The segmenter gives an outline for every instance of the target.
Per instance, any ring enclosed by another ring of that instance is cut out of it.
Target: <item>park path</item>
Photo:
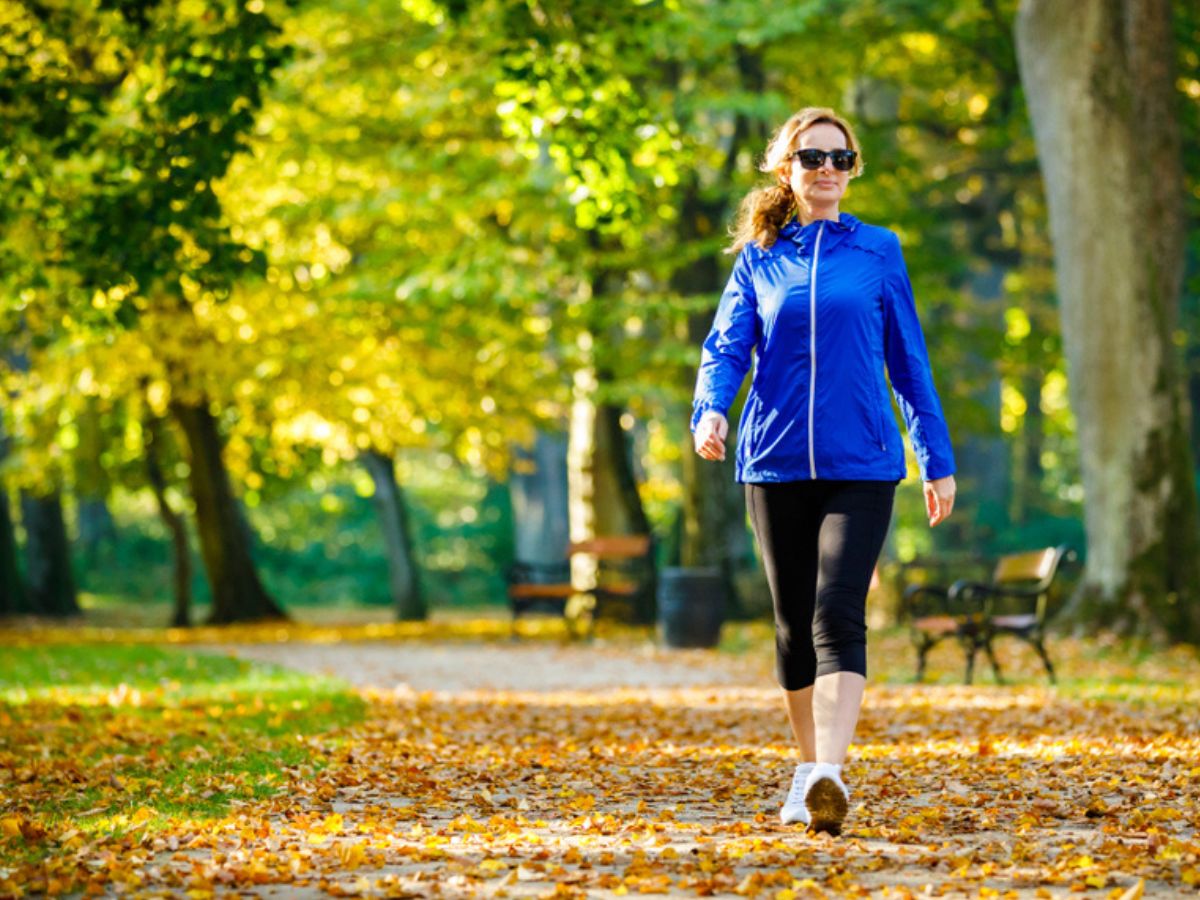
[[[1188,707],[1136,708],[1126,703],[1068,700],[1043,687],[871,685],[847,771],[852,810],[843,837],[812,836],[778,822],[777,810],[789,783],[794,756],[769,660],[694,650],[528,643],[390,642],[327,644],[241,644],[207,649],[314,673],[334,674],[356,685],[370,705],[363,724],[310,741],[323,767],[291,770],[285,798],[236,809],[225,831],[182,852],[160,852],[154,866],[191,865],[198,879],[253,896],[528,897],[620,897],[638,893],[776,898],[862,896],[1076,897],[1175,897],[1195,890],[1200,733]]]
[[[359,687],[457,693],[472,690],[539,691],[566,690],[593,691],[620,688],[667,688],[740,683],[749,686],[762,686],[762,661],[748,662],[703,650],[667,650],[648,643],[635,649],[598,643],[590,645],[536,641],[456,641],[436,642],[373,642],[238,644],[211,647],[214,651],[309,672],[337,676]]]

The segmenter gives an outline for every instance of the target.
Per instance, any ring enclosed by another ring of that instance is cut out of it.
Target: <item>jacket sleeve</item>
[[[884,283],[884,355],[889,378],[906,426],[923,481],[932,481],[955,473],[955,464],[948,429],[934,384],[925,341],[916,310],[911,283],[897,235],[890,232],[885,252],[886,268]]]
[[[752,351],[758,339],[759,328],[756,299],[747,248],[743,248],[736,261],[720,300],[711,330],[704,342],[694,395],[691,429],[694,433],[702,416],[713,409],[725,415],[737,394],[750,366]]]

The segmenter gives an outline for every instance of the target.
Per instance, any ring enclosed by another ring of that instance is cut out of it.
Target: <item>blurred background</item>
[[[698,355],[731,264],[728,230],[739,199],[764,178],[756,168],[771,132],[802,105],[832,106],[853,121],[863,145],[865,175],[852,183],[841,210],[900,233],[958,461],[958,503],[948,523],[929,529],[912,453],[883,556],[876,622],[894,621],[906,565],[932,561],[979,575],[1001,554],[1068,543],[1086,560],[1088,494],[1070,391],[1045,184],[1018,62],[1013,0],[859,0],[851,3],[349,0],[194,2],[187,0],[0,2],[0,335],[0,614],[69,616],[119,610],[129,621],[176,625],[324,614],[422,620],[442,611],[504,612],[513,563],[561,564],[573,539],[649,533],[656,568],[716,568],[733,618],[771,614],[732,463],[700,462],[688,428]],[[1182,487],[1194,532],[1200,306],[1200,10],[1182,1],[1170,7],[1171,124],[1177,139],[1185,239],[1183,291],[1157,307],[1185,408],[1170,419],[1192,480]],[[1197,585],[1159,580],[1133,590],[1188,599]],[[636,622],[653,619],[653,596],[615,613]],[[1083,623],[1104,609],[1078,606]]]

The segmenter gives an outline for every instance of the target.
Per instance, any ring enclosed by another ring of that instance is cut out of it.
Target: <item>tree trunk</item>
[[[937,545],[953,547],[978,546],[994,539],[997,526],[1002,528],[1006,523],[1012,480],[1011,449],[1002,434],[975,434],[967,432],[959,437],[955,449],[957,468],[956,479],[960,490],[975,502],[978,513],[974,518],[960,517],[956,522],[953,516],[933,533]],[[972,398],[987,410],[990,422],[1000,422],[1001,386],[994,360],[981,353],[968,353],[962,363],[962,381],[979,385]],[[995,261],[988,261],[987,267],[970,278],[967,287],[982,317],[1002,328],[1004,320],[1003,267]]]
[[[1200,547],[1184,391],[1172,338],[1178,314],[1185,234],[1182,202],[1184,187],[1176,91],[1173,82],[1171,0],[1092,0],[1071,4],[1050,0],[1023,0],[1016,23],[1018,55],[1047,192],[1072,403],[1077,421],[1086,503],[1089,566],[1074,611],[1132,630],[1151,630],[1178,640],[1200,641]]]
[[[167,482],[160,463],[161,421],[151,413],[146,416],[144,425],[147,474],[157,502],[159,513],[171,535],[172,541],[173,583],[173,609],[170,626],[183,628],[190,627],[191,593],[191,565],[186,527],[183,517],[171,507],[167,495]]]
[[[102,415],[97,397],[88,396],[84,411],[75,419],[79,437],[79,445],[74,455],[75,493],[77,500],[77,546],[82,555],[85,573],[99,564],[99,553],[105,544],[112,546],[117,537],[115,522],[107,504],[107,497],[110,490],[108,476],[102,463],[105,446]]]
[[[9,497],[5,491],[0,490],[0,616],[13,614],[21,609],[27,608],[28,602],[18,565],[18,551],[13,523],[10,512]]]
[[[1046,377],[1040,367],[1032,366],[1025,372],[1022,382],[1022,392],[1026,401],[1026,410],[1022,424],[1022,439],[1014,488],[1013,521],[1022,524],[1043,507],[1041,486],[1043,469],[1041,459],[1044,441],[1045,417],[1040,405],[1041,393]]]
[[[385,550],[388,559],[390,591],[399,621],[425,621],[428,617],[428,610],[420,589],[408,513],[403,493],[396,480],[394,462],[390,456],[372,450],[363,454],[363,462],[374,483],[374,500],[384,538]]]
[[[28,601],[21,575],[18,561],[19,553],[16,541],[15,530],[10,510],[10,500],[6,491],[0,488],[0,615],[9,615],[27,607]],[[8,438],[0,420],[0,463],[7,456]]]
[[[209,620],[213,624],[287,618],[287,614],[264,589],[254,566],[246,540],[246,526],[240,513],[222,457],[221,443],[216,421],[206,405],[173,401],[170,407],[187,440],[190,459],[189,483],[195,505],[196,524],[201,546],[201,551],[213,598],[213,607]]]
[[[650,534],[650,527],[638,494],[625,433],[620,424],[621,409],[611,404],[596,404],[590,392],[581,395],[581,379],[577,378],[577,397],[572,407],[571,432],[568,456],[572,539],[577,541],[600,535]],[[572,560],[572,578],[577,587],[590,588],[596,583],[603,565],[578,554]],[[631,612],[632,622],[647,624],[655,620],[653,574],[649,573],[648,586]]]
[[[71,571],[70,550],[63,514],[60,493],[56,490],[49,494],[39,496],[21,491],[21,515],[26,534],[26,566],[28,582],[28,602],[25,611],[51,616],[72,616],[79,615],[75,584]]]
[[[567,446],[564,436],[538,431],[532,451],[518,449],[510,487],[514,517],[515,557],[520,562],[551,564],[560,562],[567,558],[570,535],[567,460]]]
[[[618,330],[604,328],[602,307],[607,297],[622,290],[621,272],[601,269],[593,276],[591,306],[592,366],[576,372],[569,436],[568,457],[571,537],[577,541],[600,535],[652,534],[637,488],[629,441],[621,425],[622,407],[603,399],[616,380],[607,358],[608,346],[621,338]],[[649,624],[656,620],[655,575],[653,564],[644,579],[645,589],[636,598],[629,612],[632,623]],[[605,564],[577,554],[572,560],[572,581],[583,590],[595,585]],[[588,235],[594,250],[602,250],[599,236],[593,232]]]
[[[695,454],[693,435],[686,429],[681,448],[683,497],[681,515],[679,565],[686,567],[715,566],[721,570],[727,598],[726,611],[732,619],[746,616],[746,600],[738,593],[736,576],[739,568],[751,568],[765,587],[765,578],[757,562],[747,526],[743,487],[735,480],[733,459],[738,435],[734,408],[728,413],[727,458],[723,464],[703,460]],[[724,285],[723,268],[714,249],[693,260],[686,259],[671,275],[671,289],[685,296],[705,295],[714,299],[712,308],[689,315],[687,325],[690,347],[699,348],[711,327],[717,299]],[[711,240],[728,215],[732,198],[729,194],[705,195],[697,177],[694,172],[684,186],[676,237],[681,247],[698,246]],[[733,116],[731,133],[722,164],[721,184],[733,185],[739,157],[747,148],[761,147],[767,136],[765,120],[738,112]],[[749,94],[763,94],[767,88],[766,71],[760,53],[738,44],[733,46],[734,61],[741,89]],[[695,365],[683,370],[685,396],[690,396],[695,384]],[[690,407],[684,412],[685,422],[690,420]]]
[[[726,462],[720,463],[702,460],[695,452],[692,432],[686,429],[681,449],[683,494],[680,565],[686,567],[715,567],[721,571],[726,597],[726,610],[732,618],[740,617],[744,606],[737,592],[734,577],[738,560],[754,559],[746,527],[746,513],[743,489],[735,480],[733,458],[737,437],[737,424],[730,409]],[[679,240],[683,246],[710,237],[724,213],[724,202],[702,202],[697,182],[692,181],[685,192],[678,231]],[[671,287],[680,294],[718,297],[723,287],[722,273],[716,257],[710,253],[678,269],[671,278]],[[689,344],[699,348],[712,325],[713,312],[709,310],[688,316]],[[695,367],[688,367],[685,371],[687,394],[695,385]],[[685,420],[690,419],[690,408],[684,412]]]

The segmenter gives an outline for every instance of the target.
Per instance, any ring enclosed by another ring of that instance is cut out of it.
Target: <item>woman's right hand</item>
[[[725,441],[728,431],[728,423],[725,416],[719,412],[709,411],[702,416],[694,433],[695,452],[704,459],[718,461],[725,459]]]

